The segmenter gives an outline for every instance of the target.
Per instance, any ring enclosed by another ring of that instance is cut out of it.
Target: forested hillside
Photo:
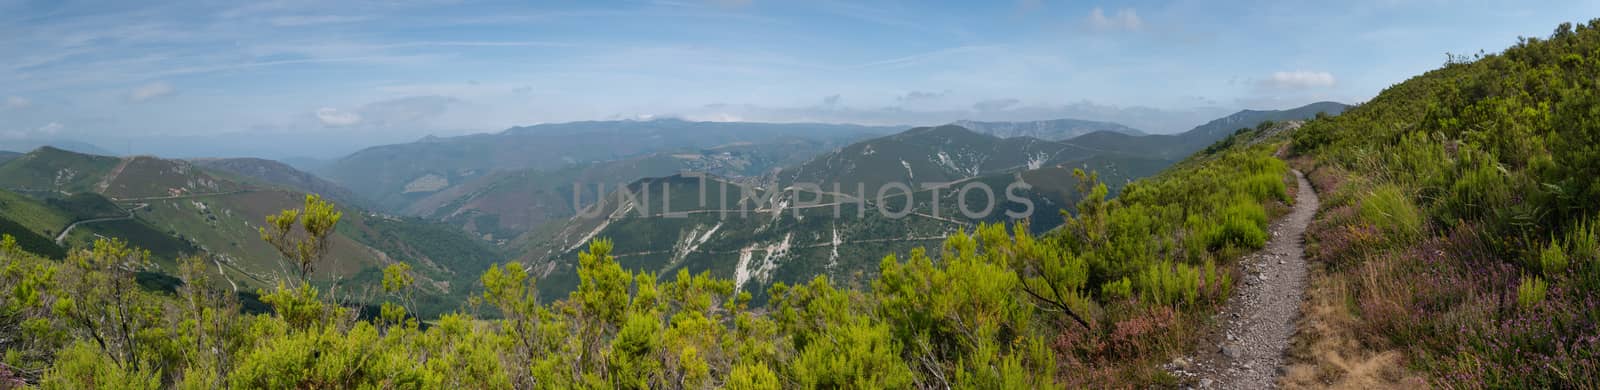
[[[458,312],[423,323],[407,314],[416,310],[417,271],[401,263],[387,268],[379,280],[339,288],[364,289],[385,303],[368,318],[328,298],[333,293],[292,279],[259,292],[270,313],[243,313],[200,259],[186,259],[178,269],[183,285],[172,293],[132,288],[130,270],[148,262],[146,253],[105,239],[60,261],[28,254],[8,239],[1,249],[0,288],[11,292],[0,305],[4,326],[5,381],[78,389],[112,382],[131,387],[306,387],[493,388],[526,387],[738,388],[1071,387],[1172,382],[1156,365],[1187,349],[1217,303],[1230,294],[1235,256],[1263,245],[1268,217],[1291,197],[1286,191],[1287,166],[1270,155],[1281,142],[1232,142],[1231,147],[1196,156],[1165,174],[1129,185],[1116,200],[1093,173],[1073,172],[1084,196],[1061,229],[1036,237],[1024,226],[987,225],[947,238],[939,251],[880,258],[877,276],[854,283],[821,276],[802,283],[773,285],[766,306],[751,307],[751,293],[734,288],[736,281],[682,270],[671,275],[625,270],[613,255],[611,240],[595,240],[578,256],[576,289],[563,299],[540,301],[537,281],[521,263],[495,265],[479,278],[484,291]],[[267,218],[271,231],[307,233],[270,236],[273,244],[312,250],[288,253],[306,276],[324,263],[315,248],[341,219],[330,206],[308,202],[303,212]],[[1233,135],[1235,140],[1257,140],[1255,129]]]
[[[82,154],[46,147],[0,164],[0,230],[17,238],[20,247],[59,259],[71,251],[90,247],[100,238],[116,238],[151,252],[149,267],[139,271],[148,277],[176,275],[182,258],[193,255],[203,256],[228,288],[247,291],[270,286],[284,274],[277,248],[259,239],[265,216],[302,205],[307,195],[328,189],[335,199],[351,199],[353,195],[315,177],[272,161],[247,159],[212,160],[196,163],[145,156],[122,158]],[[379,280],[383,266],[398,262],[415,266],[422,285],[417,312],[435,315],[455,308],[474,290],[477,275],[502,256],[495,247],[456,229],[415,218],[399,218],[368,212],[353,204],[339,204],[349,217],[324,245],[332,261],[309,279],[320,286],[332,286],[348,281],[362,283]],[[201,166],[222,162],[242,172],[214,170]],[[345,291],[339,299],[357,301],[363,298]]]
[[[1453,57],[1445,66],[1389,88],[1376,97],[1336,118],[1311,122],[1295,134],[1294,148],[1327,201],[1309,236],[1315,260],[1325,268],[1324,304],[1338,308],[1320,321],[1351,326],[1348,333],[1373,349],[1399,351],[1406,365],[1425,374],[1442,387],[1533,388],[1595,388],[1600,381],[1600,243],[1600,81],[1600,19],[1581,25],[1563,24],[1547,38],[1524,38],[1503,53]],[[1320,354],[1303,356],[1313,377],[1338,378],[1346,374]],[[1362,352],[1329,347],[1343,359],[1363,358]]]

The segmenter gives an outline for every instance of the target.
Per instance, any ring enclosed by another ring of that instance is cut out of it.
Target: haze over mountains
[[[541,288],[555,295],[575,284],[572,258],[588,239],[610,236],[626,266],[662,272],[710,271],[756,293],[774,281],[797,281],[818,273],[840,277],[874,269],[874,256],[933,245],[947,235],[986,221],[1007,222],[1006,213],[1032,209],[1032,229],[1043,232],[1060,223],[1059,211],[1076,201],[1072,169],[1096,172],[1114,191],[1127,182],[1154,174],[1199,150],[1264,121],[1287,121],[1343,112],[1344,104],[1325,102],[1282,111],[1242,111],[1179,134],[1155,136],[1120,124],[1067,119],[1025,122],[958,122],[943,126],[912,128],[826,124],[695,122],[673,119],[577,122],[512,128],[498,133],[438,138],[368,148],[325,164],[315,175],[276,161],[254,158],[165,159],[145,156],[116,158],[49,148],[0,156],[0,187],[13,192],[12,204],[28,203],[33,212],[2,215],[40,242],[49,243],[73,221],[87,221],[63,236],[60,246],[81,246],[95,236],[119,236],[156,251],[167,267],[182,254],[209,253],[236,285],[261,285],[278,273],[276,254],[257,239],[255,229],[268,213],[298,206],[300,194],[318,193],[349,211],[333,250],[342,263],[329,267],[320,280],[367,279],[384,263],[400,261],[426,271],[429,301],[443,304],[465,292],[474,276],[492,260],[517,259],[533,266],[546,281]],[[991,199],[958,197],[957,185],[985,183],[995,191],[990,214],[971,219],[961,208],[979,208]],[[880,205],[873,195],[890,183],[905,184],[912,194]],[[650,214],[651,200],[671,199],[671,208]],[[724,189],[700,204],[702,186]],[[906,218],[889,218],[881,210],[904,210]],[[1008,185],[1021,181],[1029,187],[1006,193]],[[799,188],[806,183],[841,188]],[[688,212],[682,219],[661,213]],[[746,217],[726,218],[735,209]]]
[[[1099,131],[1107,131],[1132,135],[1144,135],[1145,132],[1118,123],[1093,121],[1073,119],[1048,120],[1017,122],[990,122],[965,120],[957,121],[950,124],[977,132],[1002,138],[1023,137],[1028,137],[1055,141],[1064,140]]]

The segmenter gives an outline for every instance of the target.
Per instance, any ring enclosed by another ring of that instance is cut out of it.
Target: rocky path
[[[1298,184],[1297,198],[1292,212],[1271,226],[1271,238],[1264,249],[1242,259],[1243,282],[1236,282],[1236,292],[1219,316],[1220,332],[1206,339],[1195,356],[1176,360],[1166,367],[1190,385],[1200,388],[1235,389],[1256,389],[1275,388],[1285,365],[1285,352],[1291,343],[1307,282],[1307,270],[1304,256],[1303,235],[1319,206],[1319,198],[1302,173],[1294,171]]]

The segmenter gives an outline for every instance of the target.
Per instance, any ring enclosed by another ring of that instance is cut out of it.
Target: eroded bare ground
[[[1236,282],[1237,292],[1218,315],[1219,332],[1205,338],[1196,355],[1174,361],[1166,368],[1187,384],[1198,388],[1257,389],[1276,387],[1278,379],[1284,371],[1286,353],[1294,334],[1305,291],[1307,269],[1304,257],[1303,233],[1315,215],[1320,203],[1316,194],[1302,173],[1295,171],[1297,185],[1296,200],[1292,211],[1271,226],[1271,237],[1264,249],[1241,259],[1242,281]]]

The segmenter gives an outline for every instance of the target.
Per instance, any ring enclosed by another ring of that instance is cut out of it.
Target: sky
[[[1357,103],[1404,79],[1442,65],[1448,53],[1498,52],[1523,36],[1545,37],[1560,23],[1600,18],[1600,1],[1345,1],[872,1],[668,0],[646,1],[221,1],[109,2],[0,0],[0,148],[43,139],[80,139],[119,152],[161,151],[164,144],[209,145],[217,153],[251,153],[252,148],[272,148],[270,155],[334,156],[365,144],[405,142],[428,134],[450,136],[549,122],[673,117],[694,120],[932,125],[958,120],[1033,120],[1067,118],[1116,121],[1157,134],[1181,131],[1241,109],[1283,109],[1323,100]]]

